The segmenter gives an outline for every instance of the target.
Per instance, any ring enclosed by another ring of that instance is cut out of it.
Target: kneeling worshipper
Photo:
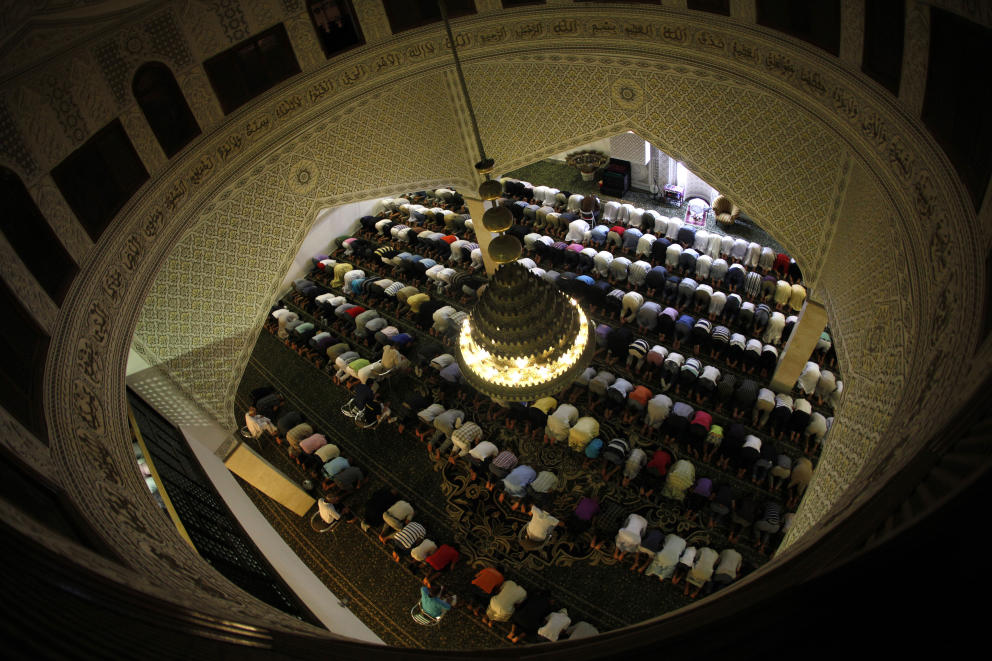
[[[530,513],[531,519],[526,528],[526,535],[530,541],[543,543],[550,537],[553,530],[556,526],[563,525],[559,520],[550,514],[542,510],[536,506],[532,505]]]

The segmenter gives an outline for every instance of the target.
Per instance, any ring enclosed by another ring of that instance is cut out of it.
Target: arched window
[[[0,230],[21,260],[53,301],[59,305],[79,269],[37,206],[17,174],[6,168],[0,168]]]
[[[141,66],[135,74],[132,84],[132,90],[137,101],[166,155],[170,158],[201,133],[200,129],[173,74],[167,66],[158,62],[150,62]]]
[[[307,9],[326,58],[365,43],[364,38],[353,9],[350,0],[307,0]]]
[[[284,25],[280,23],[255,35],[204,61],[203,66],[225,114],[229,114],[249,101],[285,80],[300,73],[301,69]]]

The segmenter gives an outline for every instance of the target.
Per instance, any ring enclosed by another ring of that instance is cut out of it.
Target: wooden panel
[[[225,461],[227,468],[240,478],[248,482],[274,500],[300,516],[304,516],[315,504],[315,500],[297,484],[244,444],[240,444]]]

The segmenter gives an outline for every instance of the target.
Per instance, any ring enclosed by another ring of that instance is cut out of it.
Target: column
[[[807,299],[801,311],[798,319],[782,352],[770,386],[773,391],[791,392],[799,376],[812,354],[827,323],[826,309],[820,303]]]
[[[860,70],[863,54],[865,26],[865,9],[864,2],[860,0],[842,0],[841,7],[841,29],[839,51],[839,58],[853,68]]]
[[[732,18],[736,18],[746,23],[756,23],[756,5],[755,0],[730,0],[730,14]]]
[[[904,41],[899,97],[910,114],[917,115],[921,113],[925,94],[929,55],[930,21],[929,5],[917,0],[907,0],[906,11]]]

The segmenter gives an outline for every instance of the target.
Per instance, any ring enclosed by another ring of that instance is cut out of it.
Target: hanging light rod
[[[487,175],[491,172],[494,166],[494,160],[487,157],[481,137],[473,105],[467,87],[450,24],[445,0],[438,0],[438,4],[452,52],[457,75],[467,107],[471,124],[480,155],[480,161],[474,165],[480,174]]]

